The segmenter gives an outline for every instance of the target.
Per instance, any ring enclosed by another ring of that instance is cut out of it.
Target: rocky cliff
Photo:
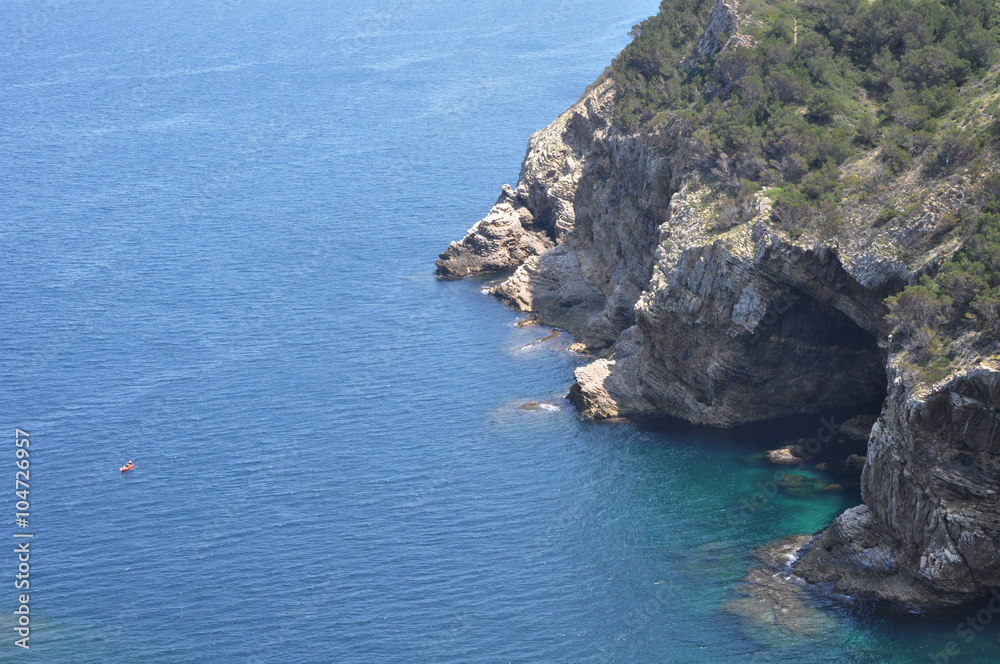
[[[862,476],[864,504],[841,515],[804,555],[797,571],[809,581],[830,583],[838,594],[869,596],[918,609],[962,604],[980,597],[986,588],[1000,586],[1000,417],[996,408],[1000,402],[1000,374],[990,365],[963,371],[931,390],[916,391],[894,361],[889,363],[890,391],[882,415],[871,432],[867,462]]]
[[[517,186],[505,187],[491,212],[441,255],[437,270],[444,277],[512,271],[491,292],[512,306],[575,335],[596,357],[577,371],[571,395],[583,414],[597,418],[663,413],[700,424],[726,426],[827,409],[883,402],[883,413],[872,431],[863,478],[863,505],[844,514],[808,548],[798,568],[803,577],[841,593],[922,608],[959,604],[1000,583],[1000,511],[1000,375],[996,362],[973,343],[954,353],[945,376],[931,380],[911,369],[906,353],[890,344],[886,298],[940,268],[964,242],[954,219],[991,167],[993,147],[985,146],[981,169],[953,168],[931,172],[925,159],[885,174],[887,147],[864,147],[838,164],[835,199],[818,224],[804,223],[786,194],[766,185],[775,172],[807,183],[780,153],[761,167],[709,147],[690,111],[650,113],[634,127],[620,117],[637,94],[612,72],[606,73],[573,107],[531,138]],[[732,0],[690,11],[692,31],[681,43],[673,72],[711,100],[750,81],[733,79],[732,65],[762,41],[760,5],[746,13]],[[993,88],[970,80],[962,94],[987,98]],[[786,39],[794,49],[800,42],[798,18]],[[832,131],[833,121],[816,120],[816,132]],[[799,116],[814,112],[803,103]]]

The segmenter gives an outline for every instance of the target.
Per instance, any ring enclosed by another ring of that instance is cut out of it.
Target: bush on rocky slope
[[[974,352],[962,354],[988,358],[1000,351],[1000,196],[1000,174],[995,173],[982,178],[978,193],[979,211],[960,222],[959,231],[963,237],[961,248],[945,263],[934,278],[926,276],[887,301],[890,309],[890,322],[893,326],[891,350],[904,353],[908,363],[930,382],[945,377],[956,354],[953,344],[964,344]]]
[[[658,125],[678,126],[677,116],[686,116],[695,158],[692,163],[737,191],[748,181],[779,188],[774,219],[793,232],[800,226],[823,226],[837,201],[836,168],[875,146],[892,173],[901,173],[920,159],[929,175],[941,175],[968,163],[977,155],[983,139],[956,121],[963,99],[958,89],[973,76],[981,76],[996,57],[1000,32],[1000,7],[986,0],[921,1],[911,0],[823,0],[740,3],[740,40],[711,58],[688,57],[704,29],[713,3],[703,0],[664,1],[657,15],[643,22],[636,38],[615,61],[609,71],[619,92],[614,120],[629,130],[655,130]]]

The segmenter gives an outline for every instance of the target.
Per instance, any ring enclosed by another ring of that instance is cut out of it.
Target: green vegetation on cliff
[[[911,189],[931,191],[944,181],[964,191],[970,182],[978,182],[933,240],[943,242],[953,230],[958,249],[933,278],[928,276],[889,301],[896,351],[902,350],[927,381],[948,375],[956,357],[984,357],[997,352],[1000,333],[1000,175],[983,175],[997,132],[997,75],[994,69],[1000,41],[1000,5],[990,0],[746,0],[718,8],[713,0],[664,0],[657,15],[641,23],[634,39],[608,70],[619,91],[614,120],[628,131],[668,133],[671,149],[684,152],[683,167],[696,169],[732,201],[729,218],[715,223],[722,230],[749,218],[753,193],[765,188],[773,201],[772,223],[797,238],[802,232],[835,239],[852,204],[875,199],[872,194],[908,177]],[[887,202],[869,224],[878,227],[919,207],[918,201],[902,211]],[[731,25],[708,32],[719,35],[719,44],[698,43],[710,20]],[[875,165],[878,175],[866,179],[849,170],[863,158]]]
[[[1000,31],[1000,9],[990,0],[947,2],[909,0],[812,0],[739,3],[741,39],[710,58],[689,58],[715,4],[706,0],[665,0],[659,13],[641,24],[639,34],[612,65],[610,73],[619,91],[615,120],[632,131],[667,126],[684,131],[693,162],[712,172],[735,191],[747,188],[740,179],[776,187],[776,216],[793,227],[830,209],[839,197],[839,166],[852,157],[880,146],[880,156],[894,173],[902,171],[922,156],[927,171],[942,172],[965,164],[976,155],[986,137],[956,121],[954,112],[961,104],[960,88],[970,77],[981,76],[996,56]]]
[[[948,375],[957,356],[988,357],[1000,351],[1000,174],[992,173],[982,178],[977,194],[981,201],[978,211],[962,221],[958,228],[963,243],[933,278],[926,276],[888,300],[894,343],[892,350],[905,352],[907,361],[925,380],[933,382]]]

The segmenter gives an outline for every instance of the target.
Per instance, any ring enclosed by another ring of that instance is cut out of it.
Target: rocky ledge
[[[771,194],[761,187],[736,221],[724,188],[694,163],[697,146],[679,116],[635,132],[613,121],[618,92],[611,76],[605,75],[571,108],[531,138],[516,187],[505,186],[495,207],[458,242],[453,242],[436,263],[441,277],[514,271],[490,291],[511,306],[572,333],[597,359],[577,370],[570,396],[583,414],[597,418],[663,413],[700,424],[725,427],[784,416],[883,402],[882,414],[872,429],[862,482],[864,504],[843,514],[808,547],[796,570],[801,577],[840,593],[920,609],[957,605],[1000,585],[1000,372],[993,360],[958,357],[948,376],[930,384],[912,372],[897,352],[890,352],[885,299],[939,267],[962,243],[946,221],[975,183],[962,173],[931,180],[918,173],[898,177],[888,195],[903,199],[919,189],[922,203],[886,220],[859,184],[879,174],[874,154],[841,165],[846,186],[838,230],[826,233],[792,233],[775,221]],[[693,67],[727,49],[748,48],[753,41],[737,32],[746,21],[733,0],[718,0],[683,66]]]

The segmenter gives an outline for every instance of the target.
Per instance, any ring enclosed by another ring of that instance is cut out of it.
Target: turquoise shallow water
[[[14,556],[0,554],[0,662],[923,662],[946,647],[964,613],[937,619],[897,619],[830,606],[831,623],[818,634],[791,638],[749,628],[722,609],[753,565],[753,549],[787,535],[813,532],[859,499],[856,491],[779,493],[754,510],[741,510],[773,473],[753,455],[787,439],[816,432],[812,419],[728,433],[668,423],[594,424],[579,420],[563,398],[577,362],[564,335],[539,343],[547,330],[515,327],[516,314],[481,294],[481,281],[439,282],[432,274],[435,255],[488,209],[504,182],[514,182],[527,138],[568,106],[626,42],[629,26],[656,10],[655,2],[342,2],[13,2],[0,5],[0,241],[4,247],[0,305],[0,406],[13,482],[13,427],[31,431],[32,649],[26,654],[13,648]],[[953,661],[996,661],[1000,653],[995,630],[985,629]],[[13,492],[2,494],[6,538],[13,530]],[[116,470],[130,456],[138,465],[128,477]],[[838,479],[811,471],[819,484]]]

